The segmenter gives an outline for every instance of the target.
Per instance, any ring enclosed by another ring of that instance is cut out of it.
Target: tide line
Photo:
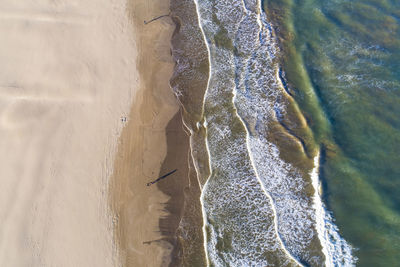
[[[233,96],[232,100],[236,115],[239,119],[243,126],[246,132],[246,145],[251,163],[256,175],[258,181],[264,193],[270,201],[274,216],[274,228],[277,235],[278,242],[279,242],[281,247],[292,261],[294,261],[298,266],[303,266],[297,259],[293,257],[289,251],[286,248],[280,236],[278,231],[277,214],[273,201],[271,197],[265,188],[257,172],[251,152],[249,145],[249,133],[244,122],[237,112],[237,109],[235,105],[234,101],[236,97],[236,91],[234,88],[233,92]],[[208,137],[206,133],[206,147],[209,158],[209,162],[210,174],[202,190],[200,198],[200,202],[202,207],[203,223],[203,227],[204,251],[205,251],[207,267],[209,267],[210,263],[207,246],[207,237],[206,230],[207,220],[206,213],[204,205],[204,193],[207,187],[210,178],[212,174],[211,163],[211,157],[209,148],[208,143]],[[205,101],[209,88],[212,71],[211,54],[209,45],[203,28],[201,22],[201,16],[199,10],[199,5],[198,0],[194,0],[196,8],[196,12],[198,17],[198,24],[204,39],[208,54],[209,68],[209,75],[207,83],[207,87],[204,95],[203,102],[202,118],[204,118],[204,109]],[[262,26],[260,22],[260,13],[258,19],[260,30],[262,30]],[[207,129],[206,120],[203,126]],[[258,2],[261,10],[261,3],[259,0]]]
[[[331,260],[331,256],[328,250],[325,238],[324,237],[325,228],[324,219],[324,215],[325,211],[324,211],[322,203],[319,192],[319,186],[320,188],[319,181],[318,173],[319,165],[319,161],[320,151],[314,158],[314,167],[310,174],[312,182],[312,185],[314,189],[313,204],[316,214],[316,227],[319,239],[322,247],[322,251],[325,257],[325,267],[332,267],[334,266]]]
[[[207,218],[206,213],[204,205],[204,193],[207,187],[209,179],[212,175],[211,160],[211,156],[208,143],[208,137],[207,124],[205,120],[203,126],[206,130],[206,135],[205,139],[206,143],[206,150],[208,155],[209,175],[206,180],[206,182],[203,187],[201,191],[200,201],[202,209],[203,225],[202,229],[203,235],[203,244],[206,260],[207,267],[209,267],[210,263],[207,246],[207,232],[206,234]],[[202,34],[207,50],[208,55],[209,69],[209,73],[207,82],[207,86],[205,91],[203,99],[202,114],[201,118],[204,118],[205,102],[208,93],[211,76],[212,70],[211,58],[211,54],[210,50],[205,33],[201,24],[198,0],[194,0],[194,4],[195,4],[198,22],[198,25]]]
[[[272,198],[266,189],[260,178],[256,168],[249,144],[249,139],[250,135],[248,130],[243,120],[239,114],[238,114],[236,106],[235,107],[236,90],[233,90],[233,95],[232,101],[235,108],[235,114],[239,119],[243,126],[246,132],[246,145],[248,152],[251,164],[256,176],[257,180],[260,185],[262,190],[267,197],[271,205],[274,216],[274,229],[276,233],[277,237],[282,249],[283,249],[290,259],[300,266],[303,266],[286,248],[280,236],[278,229],[277,212]]]
[[[351,252],[353,248],[339,235],[337,226],[333,223],[332,218],[326,210],[322,201],[320,192],[319,171],[318,173],[319,168],[320,152],[314,157],[314,167],[310,174],[314,191],[313,202],[313,206],[315,210],[316,222],[316,227],[319,239],[322,247],[322,251],[325,257],[325,267],[344,266],[354,266],[357,258],[353,257]]]

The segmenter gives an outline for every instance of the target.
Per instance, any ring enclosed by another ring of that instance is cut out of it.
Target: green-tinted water
[[[400,1],[391,0],[305,0],[301,1],[283,0],[270,0],[265,2],[265,8],[274,22],[282,41],[282,45],[285,56],[284,69],[291,89],[314,133],[315,139],[324,146],[321,174],[324,184],[324,194],[327,205],[332,210],[338,226],[342,234],[356,249],[354,253],[359,258],[357,266],[399,266],[400,259],[400,91]]]

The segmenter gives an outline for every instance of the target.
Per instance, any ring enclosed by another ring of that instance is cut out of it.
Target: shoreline
[[[180,248],[177,232],[182,216],[184,204],[184,189],[187,185],[188,163],[188,137],[183,128],[180,106],[169,84],[175,65],[170,50],[171,39],[175,26],[170,17],[165,15],[170,13],[169,1],[166,3],[160,0],[150,3],[144,1],[128,1],[128,10],[136,31],[138,50],[139,91],[132,105],[128,121],[121,135],[116,160],[114,166],[114,174],[110,184],[110,198],[116,224],[115,237],[119,247],[120,257],[123,266],[175,266],[179,260]],[[145,185],[150,181],[169,172],[174,169],[178,169],[176,173],[150,186]],[[160,20],[153,19],[161,16]]]
[[[203,127],[199,127],[203,118],[203,101],[209,78],[209,60],[208,53],[199,24],[197,10],[195,1],[177,0],[172,0],[170,8],[171,12],[171,17],[177,26],[171,40],[172,55],[176,64],[170,83],[180,103],[183,126],[189,138],[188,161],[188,171],[187,179],[188,185],[184,191],[184,202],[181,220],[177,233],[177,246],[173,258],[182,266],[207,266],[206,252],[204,238],[205,240],[203,209],[201,201],[201,189],[209,175],[208,156],[205,140],[206,133]]]

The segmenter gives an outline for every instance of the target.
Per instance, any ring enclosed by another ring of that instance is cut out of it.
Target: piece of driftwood
[[[148,186],[149,186],[156,183],[161,180],[174,173],[178,170],[176,169],[160,177],[153,181],[146,184]]]
[[[152,19],[148,21],[147,22],[145,19],[144,24],[148,24],[152,22],[161,18],[170,16],[170,12],[169,14],[159,16]]]

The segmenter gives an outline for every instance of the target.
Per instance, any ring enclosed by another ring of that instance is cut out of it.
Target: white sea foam
[[[252,165],[255,172],[258,180],[261,186],[264,193],[268,198],[271,204],[273,212],[274,220],[274,224],[275,232],[277,233],[277,237],[282,248],[287,254],[291,260],[292,260],[298,264],[298,265],[302,265],[297,259],[293,257],[293,256],[286,248],[279,233],[278,226],[277,213],[273,199],[271,196],[270,192],[268,192],[257,171],[256,165],[256,161],[254,159],[252,155],[250,146],[251,142],[250,132],[246,129],[246,125],[245,123],[237,112],[236,113],[237,117],[239,118],[243,125],[243,126],[246,130],[246,140],[247,148]],[[236,91],[235,89],[234,94],[232,101],[235,106]]]
[[[202,210],[203,226],[202,226],[204,245],[204,249],[206,260],[207,267],[210,266],[209,255],[208,257],[207,241],[207,237],[206,230],[207,220],[204,202],[204,193],[206,189],[209,179],[212,174],[211,163],[211,157],[208,146],[208,142],[206,138],[206,148],[208,155],[209,162],[208,164],[210,169],[209,172],[210,174],[203,187],[200,182],[200,188],[202,189],[200,199]],[[198,21],[198,25],[206,45],[208,56],[209,69],[209,73],[207,83],[207,87],[204,94],[202,112],[202,118],[204,115],[204,106],[205,100],[207,96],[210,80],[212,74],[211,55],[208,43],[207,43],[205,34],[203,28],[201,24],[200,19],[199,5],[197,0],[194,0]],[[207,121],[205,120],[203,124],[203,128],[207,129]],[[192,143],[191,144],[191,150],[192,148]],[[196,172],[199,174],[199,171]],[[192,155],[193,158],[193,152]],[[192,138],[191,141],[192,142]]]
[[[212,259],[214,264],[219,266],[227,262],[229,262],[231,266],[236,266],[245,264],[248,265],[258,264],[265,265],[267,264],[266,260],[260,257],[259,259],[252,259],[251,255],[254,254],[254,250],[247,244],[238,244],[234,242],[232,243],[236,250],[240,250],[243,257],[236,257],[239,255],[233,255],[224,252],[220,253],[216,253],[215,248],[217,244],[217,236],[221,237],[223,230],[217,231],[214,228],[213,224],[207,224],[207,216],[205,216],[206,212],[209,214],[211,209],[225,208],[217,203],[222,203],[226,204],[229,200],[217,199],[211,202],[206,200],[206,192],[208,192],[208,183],[212,180],[209,179],[203,189],[201,197],[201,202],[203,206],[203,217],[205,224],[203,228],[205,240],[206,238],[206,226],[210,230],[211,236],[206,249],[207,257]],[[223,140],[226,136],[231,134],[229,128],[225,127],[222,135],[219,127],[211,127],[216,125],[215,124],[210,127],[218,132],[220,136]],[[238,162],[241,161],[237,151],[230,149],[226,152],[231,155],[225,155],[232,161],[234,157]],[[265,250],[275,249],[276,245],[275,243],[276,237],[270,239],[273,243],[267,243]],[[213,92],[210,93],[210,81],[206,93],[206,98],[213,98]],[[264,235],[266,238],[268,231],[250,231],[258,235]],[[216,161],[209,163],[217,167],[222,167],[224,163]],[[253,212],[261,212],[256,208],[262,203],[256,203],[256,205],[252,208]],[[246,213],[248,219],[252,217],[257,218],[256,214],[251,215],[251,211]],[[245,198],[248,190],[242,190],[242,194]],[[229,70],[221,67],[218,72],[223,72]],[[214,203],[213,207],[207,208],[207,203]],[[218,106],[217,100],[210,106]],[[213,65],[210,59],[210,69],[213,70]],[[248,242],[243,237],[240,241]],[[219,228],[224,228],[224,225],[219,225]],[[209,198],[214,194],[207,194]],[[212,158],[211,153],[209,153],[209,158]],[[269,208],[266,213],[270,213]],[[209,142],[207,137],[207,146]],[[215,143],[214,148],[218,146]],[[259,201],[264,202],[260,198]],[[274,235],[274,231],[272,231],[272,235]],[[225,115],[229,117],[229,114]],[[273,216],[269,216],[270,219]],[[267,225],[273,225],[272,223]],[[210,148],[208,148],[209,152]],[[245,187],[241,188],[245,189]]]
[[[209,158],[210,175],[202,189],[201,200],[204,225],[203,224],[204,246],[208,265],[223,266],[266,266],[272,264],[283,266],[295,263],[300,266],[299,259],[316,266],[322,266],[325,255],[325,264],[330,263],[340,266],[346,266],[354,263],[351,253],[351,247],[340,237],[331,217],[325,210],[319,195],[308,196],[305,189],[311,182],[301,176],[299,172],[280,158],[278,148],[265,138],[268,129],[266,121],[275,120],[277,112],[284,115],[285,107],[281,100],[282,91],[275,75],[278,67],[274,60],[278,51],[265,15],[262,11],[260,1],[252,0],[235,1],[199,2],[195,0],[200,28],[206,43],[209,56],[210,74],[204,99],[203,114],[205,118],[203,126],[207,131],[206,145]],[[226,36],[232,40],[239,54],[234,57],[233,52],[215,45],[214,36],[221,32],[212,15],[211,10],[226,30]],[[243,134],[233,133],[230,129],[239,121],[243,130]],[[322,253],[315,248],[315,241],[322,243]],[[235,115],[227,106],[231,102],[236,109]]]
[[[248,140],[248,149],[253,162],[254,168],[258,175],[267,195],[271,197],[272,204],[275,210],[276,230],[285,248],[289,254],[306,261],[321,261],[315,254],[309,251],[312,242],[315,237],[313,226],[311,203],[304,192],[307,184],[303,178],[288,164],[284,163],[280,158],[278,149],[264,138],[269,130],[266,125],[269,120],[274,119],[277,107],[284,112],[284,108],[279,102],[280,91],[274,78],[274,72],[277,67],[274,59],[277,52],[271,34],[263,24],[265,20],[262,13],[248,15],[249,19],[241,21],[244,30],[238,33],[245,42],[244,49],[240,50],[243,61],[236,66],[243,75],[243,80],[237,84],[238,98],[235,102],[239,114],[246,123],[244,125],[254,125]],[[246,31],[247,28],[257,29],[257,31]]]
[[[342,266],[355,266],[356,259],[352,255],[352,247],[339,235],[337,226],[333,222],[332,216],[327,212],[321,199],[319,187],[320,188],[318,169],[319,171],[319,154],[314,157],[314,168],[311,173],[312,184],[314,189],[313,205],[316,215],[316,226],[319,238],[322,246],[322,250],[325,256],[325,267]]]

